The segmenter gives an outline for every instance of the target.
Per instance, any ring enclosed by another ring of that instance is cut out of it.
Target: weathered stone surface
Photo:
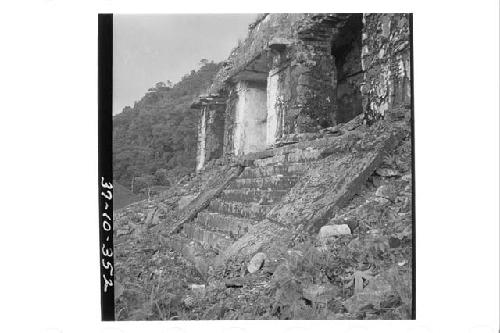
[[[296,40],[296,31],[305,29],[307,25],[311,25],[311,19],[314,14],[303,14],[295,13],[293,14],[266,14],[263,19],[259,19],[249,32],[248,36],[230,56],[227,61],[227,65],[217,74],[213,84],[210,89],[210,93],[218,92],[223,86],[225,81],[229,78],[244,70],[249,64],[266,50],[268,46],[276,44],[275,40],[288,41],[281,44],[286,46],[289,40]],[[341,14],[332,14],[335,15],[343,15]]]
[[[380,168],[376,170],[376,172],[377,174],[383,177],[396,177],[400,175],[400,174],[397,170],[386,168]]]
[[[220,199],[227,201],[236,201],[246,203],[251,202],[255,202],[263,205],[267,205],[277,203],[289,190],[278,190],[274,189],[268,190],[264,190],[252,188],[253,189],[228,189],[223,191],[220,196]]]
[[[325,303],[331,300],[336,297],[340,290],[336,286],[329,284],[323,284],[319,285],[317,284],[313,284],[303,289],[303,297],[308,300],[314,303]]]
[[[283,226],[281,226],[266,220],[264,220],[252,226],[246,234],[231,245],[220,255],[216,258],[216,264],[219,265],[223,264],[226,260],[237,255],[238,256],[245,258],[252,256],[259,251],[267,253],[268,257],[276,258],[274,251],[286,251],[287,246],[283,244],[288,243],[289,231]],[[271,239],[274,246],[269,253],[268,250]]]
[[[402,128],[393,124],[385,123],[379,123],[358,133],[354,136],[345,136],[342,140],[347,141],[338,145],[343,147],[349,146],[351,150],[339,155],[330,155],[319,163],[310,165],[310,169],[282,200],[267,215],[267,219],[251,228],[248,233],[229,247],[221,257],[221,261],[233,256],[248,256],[260,251],[268,250],[268,256],[272,257],[271,253],[279,253],[285,249],[295,230],[301,229],[316,233],[335,214],[335,210],[344,207],[381,163],[386,153],[396,145],[402,135]]]
[[[199,226],[194,223],[185,223],[182,227],[182,233],[186,235],[190,239],[194,240],[202,244],[213,248],[220,251],[228,247],[232,242],[231,238],[224,234],[217,232],[205,229]]]
[[[350,235],[351,231],[348,225],[346,224],[337,224],[335,225],[326,225],[322,227],[321,228],[318,235],[318,239],[321,241],[325,241],[330,238],[335,236],[346,235]]]
[[[412,177],[411,173],[407,174],[406,174],[401,178],[402,180],[411,182],[412,178]]]
[[[183,255],[184,258],[193,263],[196,269],[201,275],[206,276],[209,270],[209,267],[213,265],[216,255],[215,253],[208,251],[202,246],[196,242],[184,237],[177,235],[164,236],[160,235],[160,241],[163,247],[169,248]]]
[[[247,267],[248,272],[252,274],[256,272],[262,268],[267,257],[265,253],[261,252],[260,252],[256,254],[255,254],[250,261]]]
[[[204,190],[200,192],[200,194],[186,206],[182,209],[174,219],[173,223],[163,226],[163,232],[168,234],[174,232],[183,224],[192,220],[200,211],[208,206],[211,200],[221,193],[227,186],[229,182],[240,175],[244,168],[238,166],[238,167],[229,168],[226,172],[222,171],[215,177],[209,180]]]
[[[282,142],[299,141],[292,136],[305,135],[312,138],[325,128],[348,121],[362,113],[364,121],[370,124],[379,119],[401,120],[410,113],[408,107],[411,102],[411,83],[409,23],[409,14],[266,14],[250,31],[248,36],[231,54],[217,74],[207,96],[217,96],[211,99],[212,107],[204,95],[196,105],[202,105],[203,110],[200,134],[204,139],[198,150],[204,150],[203,156],[218,156],[222,145],[224,154],[238,155],[253,152],[261,154],[252,157],[259,167],[269,163],[285,162],[283,154],[267,153],[266,149]],[[310,152],[310,157],[302,154],[292,157],[302,161],[315,157],[316,152]],[[210,117],[211,107],[217,108],[215,115]],[[336,130],[331,134],[342,135],[343,130]],[[263,86],[258,89],[254,87],[246,87],[250,84]],[[401,105],[400,112],[391,112]]]
[[[349,313],[355,313],[360,311],[364,307],[370,304],[377,308],[380,308],[380,304],[388,294],[392,291],[392,287],[388,280],[382,275],[378,275],[378,276],[370,280],[367,287],[360,292],[355,294],[344,302],[345,307]]]
[[[228,186],[228,189],[240,189],[245,188],[249,189],[253,188],[257,189],[280,190],[288,190],[294,186],[298,180],[298,177],[290,176],[286,176],[279,174],[273,176],[254,178],[238,178]]]
[[[181,210],[185,207],[198,196],[196,195],[185,195],[187,196],[182,196],[179,200],[178,205],[178,209]]]
[[[234,215],[240,217],[253,219],[258,220],[262,220],[268,212],[272,209],[273,205],[260,205],[256,203],[230,202],[219,199],[215,199],[210,202],[209,207],[210,211],[217,212],[223,214],[229,214]]]
[[[301,174],[305,172],[308,168],[308,164],[302,163],[291,163],[293,164],[276,165],[272,165],[264,167],[256,168],[254,167],[245,169],[240,177],[247,178],[254,178],[271,176],[276,175],[292,176],[296,176]]]
[[[200,296],[204,296],[206,292],[206,288],[205,284],[191,284],[189,287],[195,294]]]
[[[253,220],[248,219],[244,218],[240,218],[232,215],[226,215],[212,212],[208,211],[203,211],[198,214],[196,219],[196,223],[205,227],[210,230],[220,231],[235,237],[240,237],[245,234],[254,222]]]
[[[120,229],[116,231],[116,236],[126,235],[131,233],[132,231],[132,229],[128,228],[120,228]]]
[[[199,122],[198,129],[197,170],[201,170],[208,161],[222,157],[223,149],[224,125],[224,120],[225,100],[219,97],[220,98],[202,98]]]
[[[410,28],[408,14],[363,14],[364,23],[363,28],[364,41],[362,50],[363,78],[364,83],[362,91],[365,119],[370,123],[381,118],[395,119],[386,112],[398,105],[409,105],[411,101],[411,53],[409,41]],[[405,113],[409,114],[411,110],[407,109]]]
[[[270,220],[285,224],[298,226],[302,225],[308,230],[317,232],[321,226],[327,222],[326,218],[333,215],[335,209],[344,206],[360,188],[360,187],[380,164],[385,154],[392,149],[401,137],[402,128],[386,124],[377,124],[354,137],[345,136],[345,144],[351,146],[351,152],[339,155],[331,155],[310,169],[287,195],[267,216]]]
[[[238,96],[234,111],[235,113],[233,137],[234,147],[234,154],[239,155],[264,150],[266,146],[265,140],[262,139],[266,137],[266,121],[267,115],[266,84],[265,80],[266,76],[264,76],[264,80],[249,80],[245,79],[241,80],[236,83],[235,91]]]
[[[264,166],[272,164],[276,164],[285,162],[287,156],[284,154],[276,154],[278,155],[274,155],[267,158],[258,159],[254,161],[254,165],[258,167]]]

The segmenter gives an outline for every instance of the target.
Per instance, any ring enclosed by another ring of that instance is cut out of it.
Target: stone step
[[[281,175],[287,177],[297,177],[302,175],[311,166],[307,163],[286,163],[288,164],[272,165],[265,166],[259,167],[247,167],[241,174],[239,178],[257,178],[273,176]]]
[[[199,213],[195,221],[196,224],[200,225],[206,229],[221,232],[229,235],[236,239],[244,235],[248,230],[250,226],[256,222],[250,219],[237,217],[233,215],[226,215],[208,211],[208,209]]]
[[[258,159],[254,160],[254,165],[258,167],[273,165],[277,165],[289,163],[300,163],[310,161],[314,161],[323,158],[323,149],[319,148],[314,148],[308,147],[306,148],[299,148],[284,150],[278,154],[265,158]]]
[[[274,204],[278,203],[281,199],[289,190],[272,190],[250,189],[226,189],[221,194],[219,198],[225,201],[249,203],[250,202],[258,203],[263,205],[267,205]]]
[[[183,224],[181,234],[188,238],[198,242],[203,245],[211,248],[219,252],[224,250],[234,242],[229,235],[222,233],[206,229],[195,223],[191,222]]]
[[[226,215],[233,215],[239,217],[248,218],[253,220],[258,221],[262,220],[265,216],[274,206],[272,205],[261,205],[254,203],[230,202],[219,199],[215,199],[210,202],[209,207],[208,207],[210,211],[215,212]]]
[[[294,177],[279,175],[273,175],[273,176],[254,178],[239,178],[230,183],[227,189],[237,189],[252,188],[259,189],[288,190],[294,186],[298,180],[298,177]]]

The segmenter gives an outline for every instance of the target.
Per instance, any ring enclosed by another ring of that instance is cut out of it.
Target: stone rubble
[[[250,261],[248,265],[247,269],[250,274],[254,273],[261,269],[261,268],[264,264],[265,261],[267,257],[265,253],[260,252],[260,253],[255,254]]]
[[[328,225],[321,227],[320,232],[319,230],[318,238],[321,242],[325,242],[326,241],[330,238],[335,236],[346,235],[351,235],[351,230],[347,224],[337,224],[335,225]]]

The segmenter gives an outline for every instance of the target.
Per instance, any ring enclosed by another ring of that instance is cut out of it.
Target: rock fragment
[[[345,301],[344,306],[349,313],[354,313],[359,312],[363,308],[371,304],[376,308],[380,308],[380,304],[385,298],[392,290],[390,283],[381,275],[379,275],[371,280],[366,288],[362,291],[354,295],[350,298]]]
[[[318,235],[318,238],[320,241],[324,241],[330,238],[335,236],[346,235],[351,235],[351,230],[348,225],[349,224],[339,224],[335,225],[327,225],[322,227]]]
[[[258,252],[260,253],[255,254],[250,261],[247,268],[249,273],[254,273],[261,269],[261,268],[264,264],[264,263],[267,258],[266,254],[262,252]]]
[[[339,291],[338,288],[333,285],[327,284],[313,284],[303,289],[303,297],[308,300],[314,303],[325,303],[331,300],[336,297]]]
[[[409,174],[405,174],[404,177],[403,175],[401,179],[405,181],[411,181],[412,177],[411,173],[407,173]]]
[[[400,176],[400,173],[396,170],[388,168],[380,168],[376,170],[376,173],[382,177],[395,177]]]

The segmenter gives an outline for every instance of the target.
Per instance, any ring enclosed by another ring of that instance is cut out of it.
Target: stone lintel
[[[266,81],[269,72],[271,61],[270,55],[267,49],[264,49],[238,69],[234,71],[235,72],[224,81],[236,82],[244,80],[249,81]]]
[[[191,106],[192,109],[200,109],[204,106],[209,105],[225,105],[226,103],[226,98],[222,96],[210,94],[211,95],[203,95],[199,96],[198,100],[192,103]]]
[[[284,51],[287,47],[289,47],[293,44],[292,40],[291,40],[287,38],[275,37],[269,41],[268,46],[271,50],[280,52]]]

